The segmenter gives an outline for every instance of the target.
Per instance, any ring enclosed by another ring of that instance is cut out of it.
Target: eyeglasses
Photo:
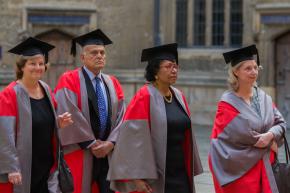
[[[175,63],[170,63],[172,64],[161,65],[160,68],[164,68],[169,71],[172,71],[174,69],[179,70],[179,65]]]

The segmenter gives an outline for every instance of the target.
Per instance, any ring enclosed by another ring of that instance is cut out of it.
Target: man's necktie
[[[98,105],[98,109],[100,122],[100,126],[99,130],[100,134],[100,137],[103,137],[104,134],[106,129],[107,119],[107,113],[105,101],[104,94],[101,87],[101,79],[98,77],[96,77],[96,93]]]

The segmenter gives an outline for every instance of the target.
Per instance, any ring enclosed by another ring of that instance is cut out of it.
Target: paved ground
[[[209,170],[207,159],[209,147],[209,137],[211,133],[211,128],[202,126],[194,126],[196,132],[196,136],[200,155],[202,162],[204,170],[204,173],[200,175],[195,178],[196,188],[197,193],[214,193],[214,191],[212,179],[211,174]],[[284,147],[279,148],[279,158],[280,162],[285,160]],[[288,130],[287,133],[287,138],[290,143],[290,130]]]
[[[200,155],[204,171],[204,173],[200,175],[195,178],[196,189],[197,193],[214,193],[214,191],[212,179],[211,174],[209,170],[207,159],[208,158],[209,142],[210,141],[209,138],[211,132],[211,128],[202,126],[194,126],[194,128],[196,132],[196,137]]]

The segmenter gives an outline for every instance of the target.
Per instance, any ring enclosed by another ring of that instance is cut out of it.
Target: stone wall
[[[102,28],[115,43],[107,47],[107,66],[105,71],[114,75],[120,79],[124,89],[127,103],[133,95],[144,83],[143,77],[145,64],[140,62],[141,49],[154,46],[154,0],[118,0],[114,1],[104,0],[49,0],[45,1],[39,0],[0,0],[0,44],[3,53],[0,68],[0,85],[5,85],[13,79],[13,66],[15,57],[5,52],[27,35],[38,35],[50,30],[56,29],[72,36],[82,34],[96,28]],[[205,48],[185,48],[179,49],[179,62],[181,68],[176,86],[184,92],[189,103],[194,122],[198,124],[211,125],[213,120],[216,108],[216,104],[226,87],[226,66],[221,54],[234,48],[208,46],[211,41],[207,37]],[[261,62],[265,68],[261,75],[260,83],[273,97],[275,93],[274,70],[275,72],[274,57],[275,48],[273,41],[278,35],[290,30],[289,25],[263,25],[260,20],[260,15],[269,9],[278,11],[285,10],[285,6],[290,0],[243,0],[243,45],[257,44],[260,52]],[[35,13],[52,14],[56,13],[89,15],[89,23],[82,25],[69,25],[31,24],[27,19],[28,13]],[[175,41],[175,0],[160,0],[160,20],[159,33],[161,43],[170,43]],[[211,22],[211,13],[207,13],[207,22]],[[211,33],[210,26],[206,26],[206,33]],[[192,15],[192,6],[187,11]],[[192,28],[192,19],[187,21]],[[209,5],[213,0],[206,0]],[[187,39],[192,40],[191,33]],[[189,0],[191,6],[194,0]],[[76,60],[77,66],[80,60]]]

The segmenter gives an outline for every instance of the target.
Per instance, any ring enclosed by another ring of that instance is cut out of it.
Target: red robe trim
[[[19,114],[18,107],[18,103],[16,93],[14,89],[14,88],[18,83],[14,81],[1,91],[0,96],[0,107],[1,105],[0,112],[0,117],[15,117],[16,122],[15,123],[15,134],[14,136],[16,142],[17,140],[17,135],[18,129],[20,129],[18,126],[19,116],[22,116]],[[54,136],[51,140],[53,147],[54,164],[51,169],[50,171],[51,175],[55,170],[57,167],[57,162],[56,158],[57,146],[56,136]],[[0,182],[0,192],[7,193],[13,193],[13,186],[14,185],[9,182],[5,182],[5,183]],[[45,87],[45,89],[48,89],[49,94],[48,98],[50,98],[52,103],[52,105],[55,109],[56,105],[56,102],[53,94],[50,88],[49,87]],[[55,116],[55,120],[57,119]]]
[[[128,106],[125,115],[124,120],[134,120],[139,119],[148,120],[149,127],[151,125],[150,114],[150,94],[147,87],[145,86],[144,86],[136,94]],[[193,176],[192,172],[193,168],[192,163],[192,157],[193,157],[192,153],[191,134],[189,129],[186,129],[185,139],[183,143],[183,148],[185,159],[185,164],[188,176],[191,182],[192,182],[192,176]],[[186,107],[187,114],[190,116],[190,113],[188,105],[184,96],[183,94],[182,97],[184,103]]]
[[[80,149],[69,153],[64,154],[64,158],[70,169],[73,177],[74,183],[74,192],[72,193],[81,193],[82,191],[83,168],[84,156],[84,151]],[[81,93],[79,73],[79,68],[75,69],[76,70],[66,72],[61,76],[57,85],[55,89],[55,93],[57,93],[59,89],[60,90],[65,88],[71,90],[77,97],[77,105],[81,112],[82,108],[81,97]],[[96,193],[99,193],[99,190],[96,190],[96,187],[92,187]]]
[[[267,193],[272,193],[268,180],[266,173],[264,164],[262,160],[261,160],[253,167],[243,176],[235,181],[223,187],[220,186],[213,172],[212,167],[210,155],[208,159],[210,169],[213,177],[214,186],[216,193],[262,193],[260,192]],[[223,130],[239,113],[239,111],[227,102],[222,101],[218,103],[218,107],[211,136],[211,139],[217,138],[219,134],[223,132]],[[270,162],[273,163],[275,156],[274,152],[271,152],[270,157]]]
[[[126,137],[133,137],[132,133],[136,132],[136,136],[142,136],[145,138],[143,139],[138,138],[141,143],[138,145],[151,147],[152,144],[154,150],[154,144],[150,142],[151,140],[150,134],[147,140],[148,134],[143,130],[149,129],[152,135],[153,130],[154,131],[159,129],[154,127],[156,127],[156,122],[166,122],[166,116],[161,118],[160,113],[164,115],[163,110],[159,111],[163,106],[165,104],[159,103],[159,99],[164,102],[163,98],[155,88],[149,84],[142,87],[135,95],[128,106],[124,118],[123,124],[120,131],[120,144],[117,143],[113,154],[112,163],[116,164],[109,175],[109,179],[116,182],[111,184],[115,189],[123,189],[132,190],[132,183],[130,179],[145,179],[154,182],[155,178],[154,171],[155,166],[142,166],[142,160],[134,161],[133,158],[129,160],[123,160],[123,158],[119,159],[123,151],[138,152],[136,155],[138,157],[140,152],[144,152],[144,156],[147,158],[147,162],[151,165],[157,165],[156,162],[160,163],[155,155],[152,162],[151,152],[144,149],[140,150],[134,149],[131,145],[132,151],[123,147],[128,147],[135,142]],[[183,151],[185,159],[185,165],[188,176],[190,180],[190,187],[193,188],[193,176],[201,172],[201,168],[197,167],[195,173],[193,173],[193,148],[195,141],[193,145],[192,130],[188,129],[185,134],[185,139],[183,143]],[[174,93],[186,112],[190,117],[190,114],[188,106],[184,96],[176,89],[172,87]],[[124,167],[117,168],[118,162],[120,166],[124,162]],[[131,169],[127,164],[132,162],[133,165]],[[131,141],[128,145],[125,141]],[[129,183],[126,185],[120,185],[123,183]],[[128,178],[121,178],[124,176],[128,176]],[[150,112],[154,112],[154,114],[150,114]],[[122,140],[124,144],[122,146]],[[194,163],[197,165],[200,163]],[[148,172],[144,172],[145,169]],[[161,190],[155,190],[159,192]],[[158,181],[163,181],[159,179]]]
[[[84,108],[89,108],[83,105],[83,100],[89,100],[87,99],[82,99],[82,92],[87,92],[86,88],[82,88],[82,84],[80,78],[81,68],[77,68],[77,69],[70,71],[64,73],[60,78],[55,90],[56,95],[63,90],[67,89],[76,96],[77,104],[76,104],[80,112],[83,112]],[[75,187],[74,193],[82,193],[83,183],[84,168],[85,154],[84,150],[76,149],[65,154],[64,157],[68,165],[71,170],[73,176]],[[115,97],[120,101],[124,101],[124,95],[120,84],[116,78],[112,76],[109,76],[110,80],[113,84],[116,95]],[[94,183],[91,187],[93,193],[99,193],[98,185]],[[94,138],[90,124],[87,124],[89,128],[86,129],[91,132],[91,136]],[[82,114],[81,116],[85,117],[85,119],[88,123],[89,118]],[[59,104],[64,102],[57,98]],[[75,142],[74,146],[75,145],[79,146]],[[76,101],[72,101],[73,104]],[[91,180],[90,178],[85,180]],[[79,120],[74,120],[77,121]],[[91,171],[86,171],[89,172]]]
[[[0,102],[1,106],[0,111],[0,116],[9,116],[16,117],[17,115],[17,100],[15,91],[13,89],[14,85],[15,87],[16,82],[12,82],[1,92],[0,97]],[[0,181],[0,192],[7,193],[13,193],[13,185],[10,183],[1,183]],[[16,125],[16,127],[15,130],[17,127]]]

